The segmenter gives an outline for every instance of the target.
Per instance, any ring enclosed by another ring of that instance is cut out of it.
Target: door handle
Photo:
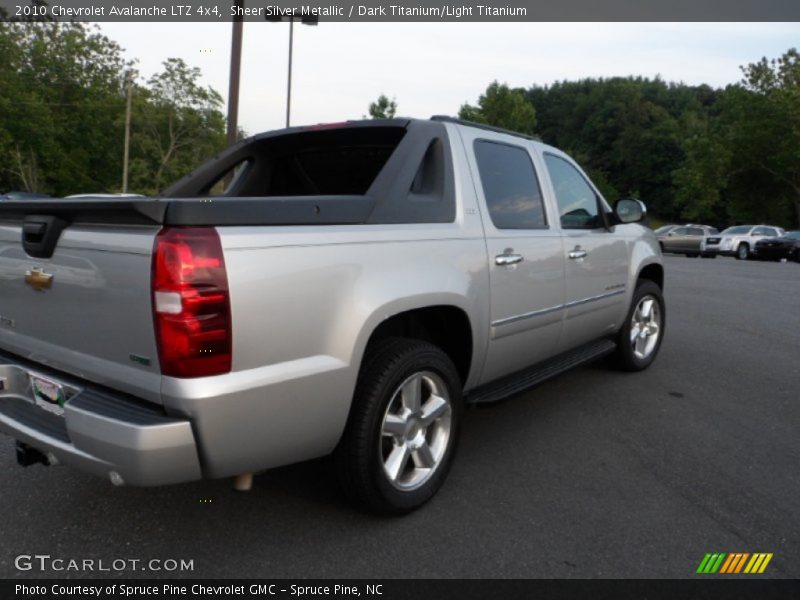
[[[504,250],[503,254],[498,255],[495,257],[495,261],[496,265],[503,266],[507,266],[518,263],[523,261],[523,255],[513,253],[513,248],[508,248]]]
[[[568,257],[571,259],[578,259],[583,258],[587,256],[587,252],[580,247],[581,246],[576,246],[573,250],[568,253]]]

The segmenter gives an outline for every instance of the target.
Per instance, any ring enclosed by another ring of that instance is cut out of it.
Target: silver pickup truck
[[[521,135],[441,117],[429,120],[379,120],[293,128],[258,135],[232,146],[155,198],[108,197],[19,201],[0,204],[0,430],[15,440],[19,464],[65,464],[109,478],[114,485],[162,485],[206,478],[237,477],[244,488],[254,472],[332,454],[346,494],[371,510],[394,513],[412,510],[431,498],[442,484],[452,461],[465,404],[499,400],[582,363],[607,355],[631,372],[650,366],[664,335],[663,267],[657,240],[643,224],[644,206],[637,200],[620,200],[613,211],[578,165],[563,152]]]

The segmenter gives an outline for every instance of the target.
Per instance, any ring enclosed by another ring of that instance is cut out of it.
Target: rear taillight
[[[185,378],[210,376],[229,372],[231,368],[231,327],[230,304],[226,269],[219,236],[214,228],[165,228],[157,236],[154,249],[152,283],[152,298],[157,342],[162,375]]]

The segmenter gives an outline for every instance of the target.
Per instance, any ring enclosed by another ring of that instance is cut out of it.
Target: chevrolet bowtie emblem
[[[42,291],[46,288],[50,288],[52,284],[53,275],[44,272],[43,268],[35,267],[25,272],[25,282],[36,290],[38,291]]]

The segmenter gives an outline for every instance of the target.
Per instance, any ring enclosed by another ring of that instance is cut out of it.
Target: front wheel
[[[664,333],[666,312],[661,288],[653,282],[648,280],[640,280],[637,285],[625,323],[619,333],[617,350],[615,356],[615,362],[621,369],[629,371],[638,371],[646,369],[654,360],[660,348]]]
[[[743,243],[738,246],[736,257],[740,260],[745,260],[749,259],[750,255],[750,250],[748,244]]]
[[[345,494],[358,504],[371,511],[386,514],[401,514],[416,509],[435,495],[447,476],[454,454],[459,428],[462,406],[460,377],[450,358],[436,346],[422,341],[394,338],[383,341],[368,349],[356,388],[348,424],[334,456],[340,481]]]

